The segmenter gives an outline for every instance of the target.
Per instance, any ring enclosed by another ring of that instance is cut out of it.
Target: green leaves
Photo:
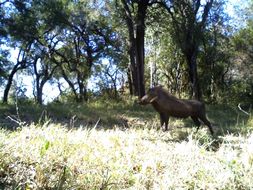
[[[46,152],[49,148],[51,146],[50,141],[46,140],[45,141],[44,145],[42,145],[40,152],[40,156],[43,157],[46,153]]]

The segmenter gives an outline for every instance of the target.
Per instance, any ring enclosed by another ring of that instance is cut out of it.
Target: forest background
[[[158,84],[162,85],[175,95],[182,98],[191,98],[202,99],[210,103],[227,103],[251,105],[253,100],[252,57],[252,2],[245,2],[234,8],[233,17],[229,16],[229,2],[223,1],[180,1],[176,2],[151,0],[143,1],[48,1],[1,1],[1,29],[0,76],[3,102],[6,103],[17,98],[28,99],[41,105],[51,91],[45,89],[45,85],[58,89],[56,100],[83,102],[98,96],[104,96],[119,98],[125,95],[137,96],[142,97],[145,93],[145,89]],[[31,84],[27,85],[27,78]]]

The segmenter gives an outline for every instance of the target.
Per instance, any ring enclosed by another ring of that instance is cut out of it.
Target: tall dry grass
[[[173,132],[165,132],[147,127],[142,128],[130,127],[124,130],[116,129],[111,130],[78,128],[70,130],[59,124],[46,124],[42,126],[30,125],[13,132],[0,130],[0,189],[122,189],[236,189],[253,189],[253,133],[248,133],[242,136],[234,135],[227,135],[214,140],[207,135],[204,128],[198,134],[190,133],[183,139],[174,136]]]

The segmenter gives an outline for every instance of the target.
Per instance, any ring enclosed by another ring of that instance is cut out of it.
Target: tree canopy
[[[245,11],[246,26],[234,28],[225,7],[227,1],[209,0],[204,2],[200,0],[195,1],[189,0],[174,1],[160,0],[131,1],[121,0],[91,1],[86,0],[78,1],[57,0],[53,1],[47,0],[8,0],[0,2],[0,79],[2,91],[3,102],[8,103],[11,92],[23,87],[14,85],[16,74],[23,77],[30,76],[33,80],[32,84],[34,99],[38,104],[43,104],[44,84],[57,84],[59,92],[58,101],[72,100],[83,103],[93,97],[107,94],[109,97],[120,98],[127,95],[142,97],[148,87],[159,84],[167,87],[170,92],[179,96],[205,100],[216,103],[241,102],[252,104],[253,96],[253,56],[252,48],[253,40],[253,2],[250,2]],[[17,56],[12,56],[15,49]]]

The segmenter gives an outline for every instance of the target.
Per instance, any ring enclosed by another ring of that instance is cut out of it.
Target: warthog
[[[160,119],[161,125],[162,127],[165,123],[165,130],[169,130],[168,129],[169,116],[171,116],[179,118],[186,118],[190,116],[194,122],[197,126],[197,132],[201,124],[199,120],[203,121],[204,124],[207,125],[212,135],[213,135],[213,130],[211,124],[206,117],[205,107],[204,103],[201,102],[197,100],[191,100],[179,99],[173,96],[168,92],[160,86],[155,86],[157,87],[150,88],[145,96],[143,96],[139,102],[141,105],[152,104],[152,105],[156,111],[160,114]]]

